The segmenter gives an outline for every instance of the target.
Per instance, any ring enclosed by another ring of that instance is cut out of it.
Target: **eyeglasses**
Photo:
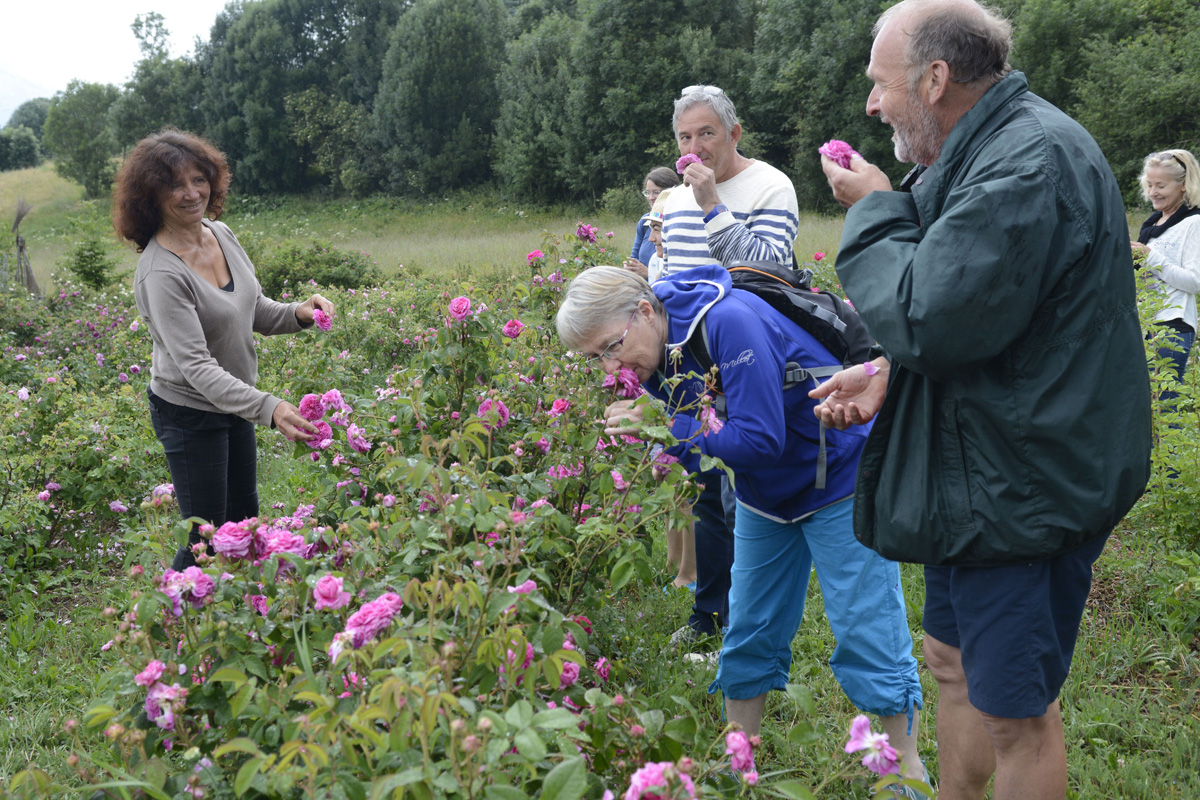
[[[685,88],[681,91],[681,96],[686,96],[697,93],[701,93],[713,96],[720,96],[725,94],[721,88],[711,85],[693,85]]]
[[[656,189],[652,190],[644,189],[642,191],[642,195],[647,198],[658,197],[664,190],[660,189]]]
[[[588,364],[596,364],[605,359],[614,359],[624,342],[627,336],[638,309],[635,308],[621,337],[608,345],[600,354],[586,358]]]

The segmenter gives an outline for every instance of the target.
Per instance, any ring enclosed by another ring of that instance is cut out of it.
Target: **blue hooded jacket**
[[[785,364],[791,361],[808,368],[839,364],[838,360],[802,329],[752,293],[733,288],[728,271],[718,264],[678,272],[653,283],[653,291],[663,304],[668,317],[668,353],[679,347],[683,359],[666,358],[666,375],[658,373],[644,388],[667,404],[668,412],[696,402],[706,389],[701,378],[687,378],[673,389],[665,382],[668,376],[702,372],[686,345],[693,336],[700,336],[700,319],[705,320],[711,358],[719,366],[728,415],[721,432],[697,436],[702,426],[694,409],[673,415],[672,433],[682,443],[666,450],[691,471],[699,471],[700,453],[721,458],[735,473],[735,493],[741,502],[762,515],[789,523],[853,494],[857,466],[870,426],[854,426],[844,431],[826,429],[827,472],[825,489],[815,489],[820,427],[813,411],[816,402],[807,395],[813,384],[802,384],[783,390]]]

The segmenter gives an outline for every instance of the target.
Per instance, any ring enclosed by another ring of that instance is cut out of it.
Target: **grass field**
[[[611,231],[614,263],[630,252],[637,219],[578,208],[539,209],[516,206],[482,193],[421,201],[378,198],[361,200],[241,198],[236,195],[236,184],[224,219],[237,234],[256,233],[278,238],[326,239],[341,247],[368,252],[390,274],[402,265],[440,274],[477,268],[524,267],[526,254],[540,245],[543,235],[571,232],[581,220],[598,226],[602,234]],[[0,173],[0,222],[9,227],[19,197],[25,197],[34,207],[21,226],[37,279],[44,284],[71,245],[72,218],[85,210],[81,189],[57,175],[49,163],[36,168]],[[795,251],[804,259],[819,251],[835,256],[842,227],[841,218],[806,215],[802,218]],[[122,270],[136,267],[136,252],[115,242],[112,248],[122,256]]]

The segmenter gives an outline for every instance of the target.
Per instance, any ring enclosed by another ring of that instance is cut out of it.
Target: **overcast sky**
[[[6,122],[17,105],[34,97],[51,96],[76,78],[88,82],[110,83],[120,86],[127,80],[141,55],[130,26],[138,14],[156,11],[162,15],[171,34],[171,55],[178,56],[192,53],[196,36],[207,39],[213,20],[226,4],[226,0],[6,0],[0,21],[0,127]]]

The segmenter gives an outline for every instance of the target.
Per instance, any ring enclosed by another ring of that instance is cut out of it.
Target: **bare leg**
[[[911,734],[909,730],[908,714],[899,714],[879,718],[883,732],[888,735],[890,744],[901,753],[901,773],[903,777],[921,780],[927,780],[919,755],[917,745],[917,735],[919,727],[919,711],[914,708]]]
[[[936,728],[939,751],[939,799],[944,800],[983,800],[989,778],[996,769],[996,753],[981,713],[970,704],[961,659],[961,651],[926,634],[923,643],[925,661],[937,683],[939,691]]]
[[[996,755],[996,774],[993,796],[994,800],[1063,800],[1067,791],[1067,766],[1063,726],[1059,703],[1056,699],[1041,717],[1018,719],[1002,718],[980,713]]]
[[[697,580],[695,543],[694,530],[694,518],[692,518],[687,527],[680,532],[681,536],[680,548],[681,556],[678,566],[678,574],[674,582],[677,587],[683,587],[693,583]]]
[[[725,703],[727,716],[729,721],[739,723],[748,737],[759,735],[767,694],[765,693],[746,700],[737,700],[726,698]]]

